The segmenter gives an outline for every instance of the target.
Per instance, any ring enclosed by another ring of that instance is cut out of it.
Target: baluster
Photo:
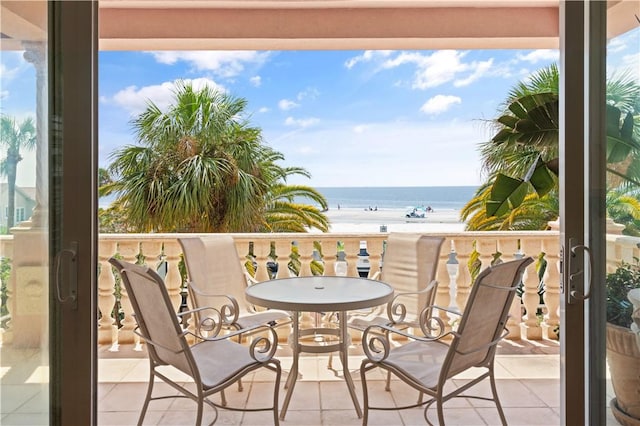
[[[118,351],[118,340],[116,322],[112,315],[115,305],[115,284],[116,282],[109,259],[116,252],[116,242],[108,240],[99,240],[99,259],[100,270],[98,280],[98,306],[101,312],[101,316],[98,322],[98,340],[99,344],[110,344],[110,351]]]
[[[181,295],[182,279],[179,268],[180,256],[182,252],[181,248],[177,240],[167,240],[164,244],[164,250],[165,260],[167,263],[167,274],[165,278],[165,283],[172,305],[174,308],[175,312],[178,312],[182,300]]]
[[[494,238],[480,238],[476,240],[476,244],[475,248],[479,255],[479,259],[481,263],[480,271],[490,266],[494,258],[493,255],[498,251],[497,242]]]
[[[291,276],[291,273],[289,269],[288,265],[292,251],[291,250],[292,245],[290,241],[288,240],[277,239],[275,243],[275,248],[277,257],[276,261],[278,265],[278,278],[285,278]]]
[[[336,239],[330,238],[326,238],[328,239],[323,239],[321,243],[322,245],[323,258],[325,267],[324,274],[326,276],[336,276],[335,266],[337,258],[338,242]]]
[[[133,309],[125,287],[121,282],[120,289],[121,298],[120,302],[124,317],[121,323],[121,327],[118,333],[118,341],[119,345],[126,343],[134,343],[136,348],[138,347],[139,337],[133,331],[136,326],[136,322],[132,315],[133,313]],[[139,252],[139,243],[134,241],[123,241],[119,243],[118,251],[124,261],[131,263],[136,263]]]
[[[452,241],[448,240],[442,246],[451,248],[448,252],[445,250],[441,251],[438,263],[437,275],[438,285],[436,296],[435,305],[453,309],[458,309],[455,305],[456,279],[459,273],[459,265],[454,247]],[[446,324],[446,331],[451,330],[451,319],[445,311],[437,310],[437,314]]]
[[[382,256],[384,243],[384,239],[377,238],[367,239],[367,250],[369,254],[369,264],[370,266],[369,277],[373,277],[377,273],[380,271],[380,266],[383,259]]]
[[[312,240],[302,239],[298,241],[298,245],[300,266],[299,276],[303,277],[306,276],[312,276],[311,266],[311,262],[313,259],[313,251],[314,249]]]
[[[537,261],[527,267],[523,275],[524,291],[522,299],[526,310],[523,323],[521,324],[521,328],[526,338],[532,340],[540,340],[542,337],[542,329],[538,322],[536,313],[540,302],[540,298],[538,292],[539,281],[536,269]],[[541,250],[541,241],[538,239],[526,238],[521,240],[521,244],[522,252],[527,256],[537,257]]]
[[[299,277],[312,276],[311,267],[310,265],[314,248],[312,240],[304,239],[300,239],[297,244],[300,264]],[[307,329],[317,327],[318,315],[320,314],[312,314],[308,312],[300,312],[299,325],[300,329]]]
[[[471,276],[469,269],[468,264],[473,247],[473,242],[469,239],[456,239],[454,241],[456,249],[457,258],[459,263],[458,276],[456,282],[456,296],[455,298],[457,307],[462,311],[464,310],[468,299],[472,282]]]
[[[349,238],[344,240],[344,249],[348,266],[348,271],[347,276],[354,277],[358,277],[357,264],[358,256],[360,246],[360,242],[358,238]]]
[[[512,340],[521,340],[521,330],[520,325],[522,318],[521,299],[516,295],[513,300],[509,312],[506,327],[509,331],[507,337]],[[506,254],[514,254],[518,252],[518,238],[502,238],[497,241],[498,247],[498,251],[502,254],[500,258],[503,261],[509,261],[513,259],[511,256],[507,257]]]
[[[543,242],[543,250],[546,254],[547,266],[543,278],[545,285],[545,292],[543,297],[547,311],[543,323],[543,331],[546,331],[546,337],[552,339],[558,339],[558,335],[559,331],[558,327],[560,322],[559,312],[560,300],[560,278],[559,271],[560,259],[557,240],[545,239]]]
[[[270,241],[268,240],[259,239],[253,241],[253,251],[255,258],[256,264],[256,272],[254,277],[256,281],[262,282],[270,279],[267,266],[267,262],[270,260],[269,257],[271,249]]]

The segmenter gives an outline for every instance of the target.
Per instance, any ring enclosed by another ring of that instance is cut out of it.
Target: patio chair
[[[281,375],[281,368],[279,360],[273,358],[277,347],[277,335],[271,327],[262,327],[271,333],[270,338],[262,337],[253,341],[249,348],[231,340],[235,333],[219,336],[216,332],[221,330],[222,318],[220,311],[210,308],[201,308],[199,312],[203,320],[197,327],[208,330],[208,337],[203,339],[201,333],[194,334],[182,328],[175,313],[163,280],[155,271],[144,266],[132,264],[111,257],[110,262],[118,271],[131,302],[137,323],[136,334],[142,337],[147,344],[150,366],[149,385],[138,423],[142,424],[150,401],[161,399],[182,397],[192,399],[197,403],[196,424],[200,425],[202,421],[204,402],[215,410],[214,424],[218,417],[217,407],[241,411],[272,411],[275,425],[279,425],[278,412],[278,393]],[[261,368],[266,368],[275,372],[275,380],[273,406],[265,408],[230,408],[213,402],[209,397],[224,390],[248,373]],[[171,366],[192,378],[195,384],[194,393],[157,370],[159,366]],[[168,395],[152,397],[154,382],[157,377],[179,391],[182,395]],[[191,334],[200,342],[189,347],[186,336]]]
[[[436,276],[441,248],[445,238],[411,233],[391,233],[388,237],[381,270],[372,277],[391,285],[395,291],[395,298],[387,304],[367,312],[351,312],[348,318],[348,327],[363,332],[369,325],[392,325],[397,328],[419,327],[418,315],[427,307],[433,305],[437,290]],[[390,373],[387,377],[386,390],[390,391]],[[332,356],[328,361],[331,369]]]
[[[381,324],[408,327],[418,326],[418,316],[426,306],[430,306],[434,303],[437,290],[436,276],[441,248],[445,239],[441,237],[407,233],[391,233],[388,237],[381,270],[374,275],[371,279],[377,279],[389,284],[394,288],[395,296],[388,304],[364,315],[360,312],[355,312],[349,316],[349,327],[362,331],[367,327],[374,324]]]
[[[424,418],[431,425],[426,412],[436,402],[439,425],[444,425],[443,403],[454,397],[461,397],[493,400],[498,410],[502,425],[507,424],[496,390],[494,371],[494,358],[498,343],[506,336],[507,330],[505,326],[510,306],[525,268],[533,261],[530,257],[491,266],[480,273],[472,287],[467,303],[456,330],[445,332],[445,323],[432,313],[433,309],[449,310],[432,306],[425,309],[420,317],[431,319],[420,323],[424,336],[416,336],[386,325],[374,325],[367,328],[363,335],[363,347],[367,358],[362,361],[360,371],[363,389],[363,425],[367,425],[369,409],[405,409],[425,405]],[[429,400],[395,408],[370,406],[366,378],[366,373],[376,366],[390,372],[421,393],[431,396]],[[478,375],[467,383],[445,394],[444,390],[445,384],[456,375],[473,368],[480,368]],[[490,381],[492,398],[460,394],[488,377]],[[402,335],[413,340],[403,345],[392,349],[386,333]]]
[[[291,313],[280,310],[272,310],[258,311],[245,300],[245,289],[249,283],[254,283],[253,279],[243,270],[233,238],[227,235],[211,235],[213,236],[181,238],[178,239],[183,251],[188,276],[189,296],[193,307],[220,306],[224,317],[225,325],[238,330],[244,329],[249,331],[256,326],[266,324],[276,327],[291,324]]]

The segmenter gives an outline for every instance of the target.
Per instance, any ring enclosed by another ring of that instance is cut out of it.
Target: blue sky
[[[448,50],[444,51],[318,51],[122,52],[104,51],[99,53],[99,161],[101,167],[106,167],[113,152],[124,145],[135,143],[129,120],[144,109],[148,99],[165,108],[170,102],[174,80],[189,79],[196,86],[208,84],[249,101],[247,110],[251,123],[263,129],[264,142],[285,155],[284,165],[305,167],[312,175],[311,180],[300,178],[291,182],[318,186],[423,186],[476,185],[482,181],[477,145],[492,136],[485,121],[493,117],[512,86],[538,69],[558,60],[558,52],[553,50]],[[1,111],[19,117],[33,112],[27,75],[34,74],[33,68],[17,53],[3,51],[0,63],[3,85],[0,89]],[[623,68],[638,69],[639,30],[635,30],[609,42],[610,70]]]

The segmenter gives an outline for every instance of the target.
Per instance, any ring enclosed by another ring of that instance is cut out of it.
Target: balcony
[[[496,259],[509,260],[524,254],[545,262],[543,297],[539,293],[539,280],[535,262],[524,275],[522,297],[514,300],[508,325],[509,337],[501,343],[496,360],[498,388],[509,424],[558,424],[560,400],[559,346],[557,340],[559,320],[559,238],[557,230],[530,232],[483,232],[441,233],[446,239],[441,255],[437,278],[440,283],[436,301],[438,305],[464,309],[472,280],[470,261],[482,268]],[[117,255],[128,261],[143,259],[149,266],[158,266],[163,274],[177,312],[184,304],[183,281],[180,271],[182,253],[175,234],[143,234],[104,235],[99,240],[98,306],[101,313],[98,323],[98,399],[99,425],[135,423],[145,394],[149,368],[144,346],[133,332],[135,325],[131,305],[107,262],[110,256]],[[348,275],[373,274],[380,268],[386,233],[346,234],[233,234],[240,256],[238,260],[253,270],[258,281],[269,279],[277,262],[280,277],[291,273],[288,264],[294,258],[299,275],[310,275],[319,267],[326,274],[332,274],[338,249],[344,249],[348,266]],[[301,379],[296,387],[286,421],[292,424],[360,424],[340,375],[327,367],[328,356],[304,354],[301,363]],[[10,322],[3,334],[2,384],[21,386],[28,390],[10,401],[3,396],[2,421],[11,424],[27,418],[33,421],[40,399],[38,389],[48,378],[46,360],[41,360],[35,350],[14,349],[13,341],[26,329],[13,329]],[[445,416],[453,424],[494,424],[497,420],[495,408],[482,402],[461,399],[448,402]],[[192,424],[194,412],[191,401],[168,400],[151,404],[146,424]],[[256,374],[246,381],[243,393],[232,387],[226,394],[231,404],[255,406],[268,395],[266,382],[273,377]],[[639,256],[638,239],[611,234],[608,238],[608,267],[613,270],[620,259],[630,260]],[[381,374],[373,384],[373,400],[399,406],[416,395],[400,381],[393,381],[390,393],[384,390],[384,378]],[[370,424],[423,424],[421,409],[403,411],[375,412]],[[263,424],[271,420],[266,413],[240,413],[220,410],[218,424]],[[12,370],[13,356],[30,357],[32,374],[24,375]],[[284,329],[278,354],[286,373],[292,361]],[[351,368],[357,368],[363,356],[358,343],[358,336],[354,334],[354,344],[350,351]],[[12,241],[9,237],[0,244],[4,256],[11,257]],[[12,297],[16,292],[11,290],[9,298],[10,315],[20,316]],[[355,373],[356,389],[361,397],[359,376]],[[10,282],[10,290],[16,289],[15,273]]]

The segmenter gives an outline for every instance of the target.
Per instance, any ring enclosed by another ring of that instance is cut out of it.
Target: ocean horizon
[[[474,186],[418,186],[414,187],[315,187],[327,200],[330,209],[340,208],[375,209],[405,209],[411,207],[430,207],[435,210],[460,210],[467,202],[473,198],[478,187]]]
[[[326,198],[330,209],[342,208],[367,209],[406,209],[410,207],[430,207],[434,210],[460,210],[475,194],[478,186],[418,186],[414,187],[313,187]],[[99,198],[99,207],[107,209],[116,197],[111,196]],[[294,200],[298,202],[313,203],[306,198]]]

